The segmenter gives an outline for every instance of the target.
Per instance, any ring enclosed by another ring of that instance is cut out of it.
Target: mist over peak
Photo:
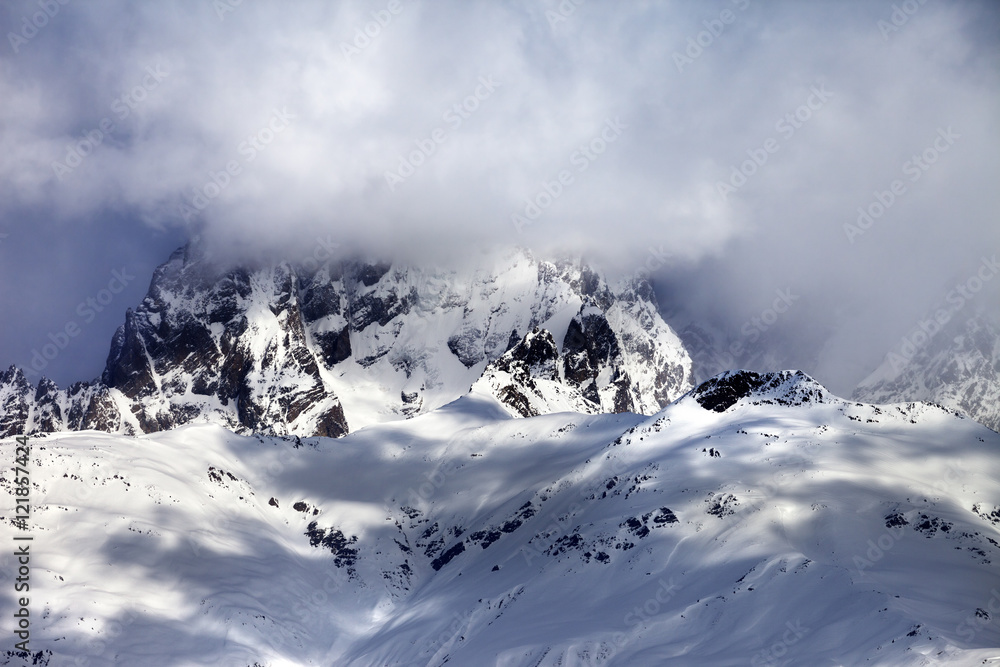
[[[340,252],[414,264],[475,257],[482,248],[526,247],[544,257],[560,250],[587,257],[611,273],[654,277],[663,304],[680,303],[691,318],[737,332],[769,308],[776,290],[792,290],[801,299],[761,336],[785,336],[818,362],[813,372],[837,389],[865,375],[933,302],[946,278],[974,271],[982,252],[1000,248],[996,209],[998,74],[997,9],[992,3],[924,4],[901,20],[892,6],[858,2],[772,5],[742,2],[606,5],[553,2],[461,3],[298,3],[294,11],[268,6],[180,2],[168,6],[119,2],[66,4],[40,27],[31,25],[37,2],[7,2],[0,23],[14,38],[0,54],[0,119],[5,129],[0,175],[0,272],[4,285],[0,306],[21,324],[0,333],[0,349],[19,364],[73,315],[76,304],[99,290],[111,270],[127,263],[146,279],[173,248],[198,235],[230,263]],[[53,360],[57,376],[77,379],[141,289],[126,292],[74,342],[79,353]]]

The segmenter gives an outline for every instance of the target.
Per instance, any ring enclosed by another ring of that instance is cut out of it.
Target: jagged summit
[[[518,249],[477,257],[473,266],[456,269],[359,260],[221,266],[196,243],[178,249],[155,271],[146,298],[128,313],[115,335],[101,380],[61,390],[45,381],[36,392],[16,368],[0,376],[0,404],[5,409],[0,435],[28,432],[91,429],[130,434],[160,431],[193,422],[217,423],[234,431],[336,437],[370,424],[406,418],[436,409],[466,394],[472,385],[500,371],[490,365],[518,346],[535,345],[528,332],[546,331],[557,362],[548,376],[537,368],[530,371],[575,399],[562,407],[590,412],[628,410],[652,414],[690,388],[690,360],[677,337],[659,315],[652,289],[645,281],[627,280],[612,286],[602,274],[579,259],[549,262]],[[547,412],[556,407],[542,401],[532,409]]]
[[[614,327],[604,313],[594,308],[586,308],[570,321],[560,349],[549,330],[536,328],[486,368],[482,376],[473,386],[472,392],[494,396],[515,416],[528,417],[552,412],[569,411],[586,413],[655,412],[670,400],[667,388],[677,385],[683,371],[670,358],[672,350],[663,339],[638,336],[621,325]],[[646,364],[630,362],[628,352],[636,353],[637,360]]]
[[[828,402],[833,396],[824,387],[802,371],[792,370],[767,373],[758,373],[746,370],[733,370],[724,372],[706,381],[684,396],[694,398],[704,409],[723,413],[743,399],[748,399],[758,404],[800,405],[804,403],[815,403]]]
[[[196,422],[216,423],[239,433],[340,436],[371,424],[407,418],[434,410],[472,391],[498,400],[512,415],[523,417],[560,411],[654,413],[692,388],[700,372],[727,362],[724,354],[711,355],[717,343],[705,330],[684,342],[662,318],[649,282],[631,278],[614,283],[578,257],[546,261],[521,248],[463,258],[462,268],[407,265],[369,259],[329,259],[325,261],[224,263],[195,242],[178,249],[155,271],[146,297],[127,313],[113,340],[102,377],[61,389],[44,377],[36,387],[14,366],[0,374],[0,435],[90,429],[129,434],[148,433]],[[997,430],[1000,384],[1000,326],[980,312],[967,320],[954,319],[920,345],[905,346],[859,387],[853,398],[872,403],[935,402],[960,411]],[[766,402],[813,400],[830,394],[813,380],[802,386],[786,385],[792,372],[759,374],[748,371],[727,371],[702,383],[693,393],[711,410],[724,410],[751,394]],[[775,359],[750,367],[781,368]]]

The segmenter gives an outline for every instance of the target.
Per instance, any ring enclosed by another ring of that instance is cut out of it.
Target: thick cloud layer
[[[857,381],[948,287],[948,281],[974,272],[982,255],[1000,252],[998,225],[998,14],[992,3],[765,3],[749,0],[703,3],[616,3],[595,1],[255,3],[228,0],[158,3],[33,1],[6,3],[0,18],[0,234],[1,305],[10,318],[0,339],[0,361],[23,363],[119,265],[135,266],[144,284],[157,257],[194,232],[235,253],[300,252],[327,238],[345,248],[426,259],[461,254],[478,245],[519,244],[546,251],[556,246],[585,252],[626,273],[651,266],[674,307],[733,330],[771,304],[775,290],[792,289],[800,298],[773,331],[800,342],[835,389]],[[143,288],[133,286],[46,371],[62,382],[99,369],[110,331]]]

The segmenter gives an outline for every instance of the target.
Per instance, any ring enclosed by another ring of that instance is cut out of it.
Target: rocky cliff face
[[[690,361],[672,332],[655,317],[655,309],[650,313],[634,298],[629,305],[627,294],[606,312],[595,306],[584,306],[568,323],[561,349],[550,330],[536,328],[498,359],[489,364],[481,377],[473,386],[473,391],[494,396],[514,415],[525,417],[560,411],[572,411],[592,414],[627,412],[652,413],[676,397],[679,389],[690,384]],[[639,307],[639,314],[629,308]]]
[[[487,387],[499,368],[494,365],[506,352],[539,347],[529,332],[546,330],[548,348],[525,353],[552,359],[552,373],[530,363],[527,372],[561,389],[578,410],[654,412],[690,388],[690,360],[678,339],[660,317],[649,284],[631,281],[611,288],[599,273],[579,261],[541,262],[523,250],[483,257],[472,270],[418,268],[363,261],[337,262],[306,268],[285,263],[220,271],[194,246],[180,249],[155,272],[148,294],[115,334],[101,380],[61,390],[44,378],[35,389],[14,367],[0,376],[0,436],[24,432],[93,429],[131,434],[165,430],[190,422],[212,422],[239,432],[339,436],[369,424],[405,418],[437,408],[467,393],[474,382]],[[544,401],[531,408],[539,412],[555,409]]]

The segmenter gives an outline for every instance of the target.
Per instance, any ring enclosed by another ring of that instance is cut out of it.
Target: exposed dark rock
[[[735,507],[739,505],[737,498],[731,494],[717,494],[711,493],[705,502],[709,505],[707,510],[708,514],[716,516],[720,519],[724,517],[735,513]]]
[[[502,532],[498,530],[482,530],[470,534],[469,538],[473,543],[478,543],[485,549],[498,540],[502,536]]]
[[[649,528],[645,526],[645,522],[638,518],[633,517],[618,525],[621,527],[625,527],[632,534],[641,539],[647,536],[650,532]]]
[[[595,381],[602,367],[607,365],[621,353],[617,338],[604,315],[599,313],[581,313],[569,323],[563,345],[563,367],[566,380],[578,386],[586,399],[597,405],[602,404]],[[620,397],[616,402],[615,411],[622,411],[631,407],[630,402]],[[623,410],[617,410],[618,405],[622,406]]]
[[[335,567],[352,569],[357,560],[358,550],[350,546],[357,543],[358,538],[354,536],[348,539],[340,530],[332,528],[324,529],[318,527],[317,522],[313,521],[308,526],[305,534],[309,537],[310,545],[318,548],[322,547],[328,549],[334,556]]]
[[[482,333],[479,329],[471,328],[462,333],[449,337],[447,344],[450,351],[469,369],[482,361],[484,354],[482,346]]]
[[[463,542],[459,542],[454,545],[445,551],[431,562],[431,566],[435,571],[439,570],[460,554],[465,551],[465,545]]]
[[[925,514],[921,514],[913,526],[916,531],[923,533],[925,537],[933,537],[939,531],[949,533],[954,525],[937,517],[931,517]]]
[[[822,402],[829,396],[825,389],[802,371],[786,371],[761,374],[744,370],[725,372],[704,382],[695,389],[691,393],[701,406],[708,410],[722,412],[736,404],[739,400],[753,396],[758,403],[789,405],[799,405],[812,402]]]
[[[654,328],[648,339],[631,323],[633,340],[617,338],[604,313],[624,298],[635,313],[649,306],[635,300],[643,281],[630,291],[614,293],[596,271],[576,261],[534,262],[538,272],[537,302],[522,314],[497,301],[484,321],[481,305],[470,309],[470,293],[464,285],[419,292],[406,273],[383,263],[329,262],[309,267],[258,263],[234,268],[195,244],[177,250],[156,270],[143,302],[129,311],[113,338],[101,380],[59,389],[46,379],[33,388],[16,368],[0,376],[0,435],[90,428],[128,433],[161,431],[199,420],[218,423],[234,431],[338,437],[350,429],[327,371],[353,358],[362,369],[384,360],[408,378],[420,372],[433,379],[425,354],[409,342],[398,344],[398,337],[412,308],[466,308],[458,332],[445,342],[466,368],[498,360],[506,352],[512,353],[501,362],[515,379],[493,389],[519,414],[526,416],[547,408],[529,393],[540,380],[566,385],[586,401],[588,411],[651,411],[675,396],[687,380],[673,362],[656,366],[657,385],[649,388],[649,372],[637,379],[621,369],[625,345],[634,359],[658,355]],[[564,311],[568,297],[584,303],[567,332],[565,350],[561,355],[551,335],[537,326]],[[425,411],[424,386],[419,391],[404,390],[400,403],[387,399],[388,407],[407,417]],[[487,298],[506,287],[488,274],[478,274],[469,289],[474,298]],[[663,321],[648,313],[639,318],[641,327]],[[379,330],[362,338],[362,333],[377,323]],[[656,392],[657,404],[648,403],[649,390]],[[522,339],[517,331],[530,330]]]
[[[654,513],[649,513],[643,516],[643,521],[646,522],[652,516],[652,521],[655,526],[661,526],[673,523],[677,523],[678,519],[672,510],[666,507],[662,507]]]
[[[32,387],[21,370],[12,365],[0,375],[0,436],[23,435],[28,418],[29,408],[29,398],[32,393]]]
[[[391,269],[390,265],[384,263],[365,264],[359,269],[358,278],[363,285],[369,287],[379,282],[384,275]]]
[[[764,384],[765,380],[760,374],[749,371],[740,371],[735,373],[718,376],[707,381],[698,387],[694,392],[696,400],[704,409],[723,412],[741,399],[750,395]]]
[[[333,366],[349,358],[352,352],[350,338],[350,328],[345,326],[338,332],[323,332],[314,334],[314,339],[317,343],[322,353],[324,360],[328,366]]]
[[[59,402],[59,391],[55,383],[44,377],[39,382],[35,393],[34,400],[36,413],[33,430],[40,432],[50,432],[59,430],[63,421],[63,412]]]

